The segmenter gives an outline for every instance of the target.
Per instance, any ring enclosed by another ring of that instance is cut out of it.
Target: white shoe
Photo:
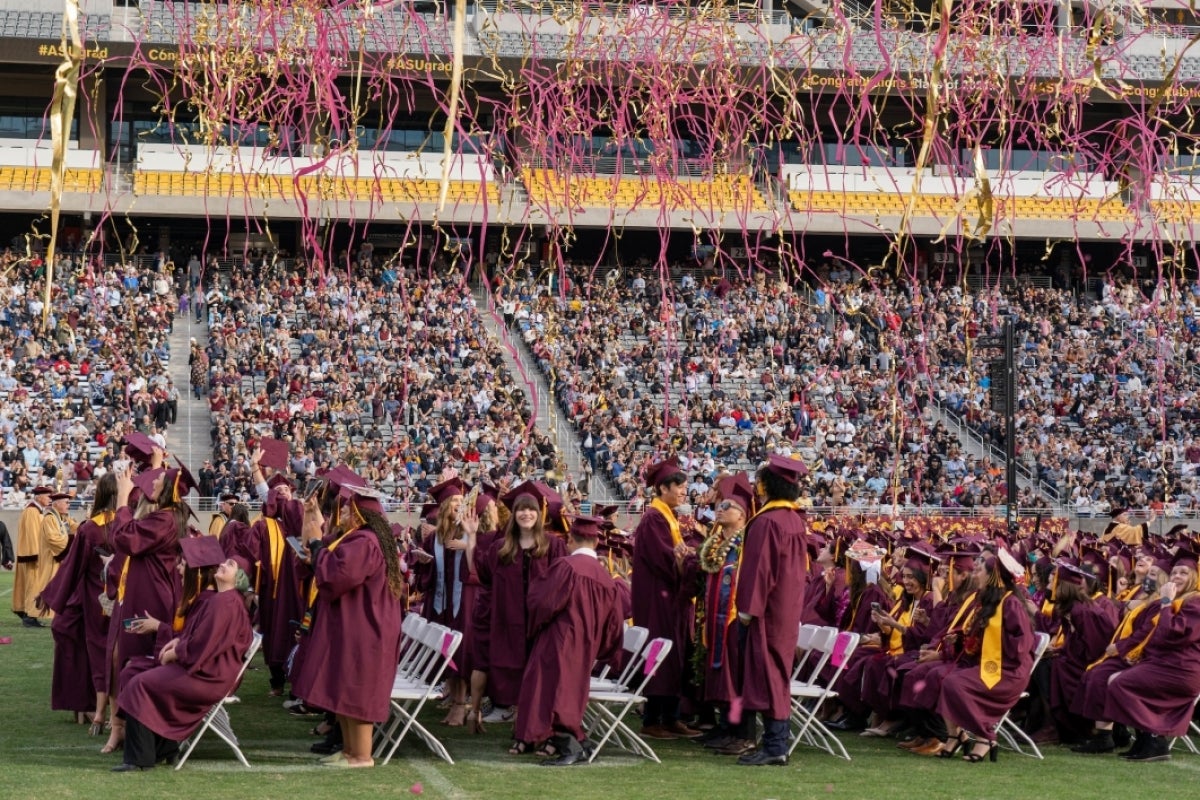
[[[230,695],[225,698],[223,702],[226,704],[233,704],[240,703],[240,698],[235,695]]]
[[[282,705],[285,710],[289,710],[293,708],[303,704],[303,700],[298,698],[283,701]]]
[[[516,714],[515,709],[496,706],[483,719],[484,723],[494,724],[509,723],[515,719]]]

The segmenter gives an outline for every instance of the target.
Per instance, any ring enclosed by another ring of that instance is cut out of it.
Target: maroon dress
[[[1001,678],[991,689],[982,682],[979,651],[961,654],[954,669],[942,681],[938,710],[946,719],[969,732],[993,738],[1000,719],[1011,709],[1027,686],[1032,666],[1032,653],[1035,641],[1032,623],[1024,602],[1016,592],[1005,597],[1000,605],[1003,615],[1001,631]],[[981,642],[984,634],[981,629],[978,635]]]
[[[359,528],[316,552],[312,568],[318,592],[312,612],[313,622],[303,661],[293,669],[293,692],[308,704],[356,720],[381,723],[389,718],[391,692],[399,656],[401,602],[389,591],[383,554],[374,531]]]
[[[123,620],[131,617],[149,616],[162,621],[173,619],[181,594],[180,578],[176,569],[179,554],[178,531],[174,512],[168,509],[155,511],[141,519],[135,519],[131,510],[126,507],[118,510],[112,525],[112,540],[115,553],[124,557],[115,577],[111,568],[119,560],[114,557],[108,577],[110,592],[115,585],[118,598],[113,609],[108,639],[110,646],[115,647],[116,675],[109,676],[115,680],[126,662],[134,656],[151,655],[155,638],[148,634],[136,634],[124,631]],[[124,591],[122,599],[120,585],[124,573]]]
[[[934,627],[937,616],[932,592],[925,592],[917,602],[915,608],[925,611],[927,619],[924,623],[911,622],[903,633],[901,639],[902,654],[893,654],[881,652],[865,660],[862,671],[861,694],[863,704],[871,710],[886,717],[896,711],[896,701],[899,695],[898,684],[901,676],[908,667],[915,665],[922,646],[931,643],[933,635],[938,632]]]
[[[1126,669],[1132,664],[1127,659],[1133,649],[1149,639],[1156,627],[1161,604],[1153,601],[1141,605],[1129,613],[1135,615],[1131,629],[1127,635],[1119,637],[1112,643],[1117,652],[1115,656],[1105,656],[1088,667],[1070,706],[1070,711],[1086,719],[1094,721],[1104,721],[1103,715],[1107,698],[1109,680],[1117,673]]]
[[[527,600],[528,632],[534,643],[520,688],[515,729],[516,740],[527,742],[539,742],[549,738],[557,731],[568,732],[578,740],[584,739],[582,721],[588,698],[591,668],[594,662],[612,657],[622,644],[623,626],[616,583],[589,549],[555,561],[543,575],[531,581]]]
[[[775,508],[756,515],[747,527],[737,588],[737,612],[753,617],[741,635],[741,668],[739,676],[739,694],[743,709],[749,711],[759,711],[772,720],[788,719],[790,712],[790,681],[803,610],[808,561],[805,518],[792,509]]]
[[[51,625],[55,645],[51,699],[53,710],[94,711],[95,693],[106,691],[106,669],[108,618],[103,613],[98,597],[104,590],[104,565],[95,547],[109,547],[105,527],[90,519],[81,523],[64,553],[59,569],[42,592],[43,603],[56,613]]]
[[[484,586],[479,574],[481,565],[492,545],[499,535],[499,531],[479,532],[476,536],[476,547],[474,555],[475,571],[469,572],[464,589],[464,601],[469,616],[464,626],[462,648],[463,675],[470,675],[473,671],[488,672],[490,665],[489,657],[491,618],[491,586]]]
[[[509,564],[500,563],[499,552],[504,543],[504,537],[498,537],[492,544],[486,557],[477,562],[480,583],[489,590],[491,604],[488,642],[488,692],[495,705],[509,707],[517,704],[532,642],[528,637],[529,626],[527,604],[528,591],[535,581],[547,572],[553,563],[566,555],[566,546],[561,539],[551,535],[546,556],[534,559],[525,550]]]
[[[1058,656],[1050,660],[1050,706],[1061,717],[1080,696],[1080,685],[1087,667],[1102,656],[1115,631],[1118,622],[1113,604],[1094,600],[1075,604],[1067,615],[1061,618],[1064,641]]]
[[[634,542],[631,589],[634,624],[648,629],[650,639],[667,638],[673,642],[672,649],[644,690],[651,696],[678,696],[683,688],[686,662],[694,624],[693,599],[698,589],[698,559],[694,554],[688,555],[680,566],[675,556],[674,545],[668,522],[657,508],[650,507],[643,515],[633,534]]]
[[[1158,622],[1139,662],[1116,675],[1108,684],[1108,692],[1103,718],[1160,736],[1181,736],[1187,734],[1196,698],[1200,693],[1200,595],[1192,594],[1185,599],[1176,611],[1173,605],[1162,605]]]
[[[176,646],[177,661],[145,670],[129,678],[119,696],[118,704],[124,714],[135,719],[160,736],[173,741],[184,740],[201,721],[212,705],[220,701],[233,689],[253,634],[244,604],[239,592],[204,590],[188,614]]]
[[[279,523],[280,540],[273,543],[266,518],[259,519],[249,529],[248,542],[258,564],[258,617],[259,629],[263,636],[262,646],[265,663],[276,670],[282,670],[295,643],[295,632],[304,613],[304,598],[299,573],[300,563],[291,547],[286,542],[286,537],[300,537],[303,520],[303,504],[300,500],[282,501],[270,496],[277,490],[270,490],[268,504],[276,503],[274,519]],[[278,549],[280,556],[278,576],[273,568],[272,546]]]
[[[935,609],[935,617],[932,624],[936,629],[931,638],[931,642],[940,649],[941,659],[921,663],[913,662],[899,664],[897,668],[900,687],[895,702],[899,708],[920,710],[935,712],[941,693],[942,680],[955,668],[954,660],[942,641],[950,633],[958,634],[967,621],[977,595],[972,591],[959,598],[950,597]],[[970,606],[964,611],[963,605]]]

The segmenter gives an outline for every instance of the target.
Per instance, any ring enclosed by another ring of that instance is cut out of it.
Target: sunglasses
[[[741,508],[735,504],[731,501],[726,500],[718,503],[715,508],[716,511],[724,511],[732,509],[736,507]]]

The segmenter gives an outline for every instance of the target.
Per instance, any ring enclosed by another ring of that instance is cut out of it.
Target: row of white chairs
[[[390,696],[391,716],[387,722],[376,727],[373,757],[387,764],[410,731],[415,732],[433,752],[450,764],[454,763],[446,747],[417,718],[424,706],[431,700],[436,701],[440,695],[440,685],[447,670],[454,667],[454,660],[462,641],[462,633],[439,624],[430,622],[415,614],[407,614],[402,625],[401,654]]]

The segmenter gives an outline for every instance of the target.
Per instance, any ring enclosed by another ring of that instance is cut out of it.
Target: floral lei
[[[720,572],[724,565],[730,549],[741,544],[743,530],[739,529],[726,539],[719,530],[703,542],[699,551],[699,562],[703,571],[712,574]]]

